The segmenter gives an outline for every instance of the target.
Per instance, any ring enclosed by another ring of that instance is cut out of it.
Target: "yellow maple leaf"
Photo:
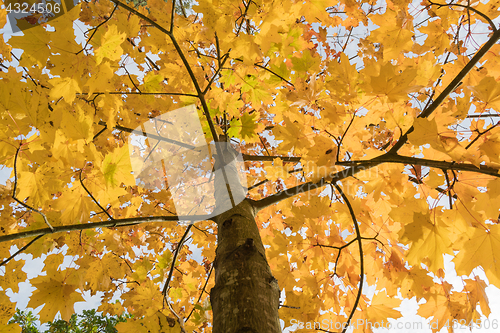
[[[2,325],[7,324],[7,323],[12,317],[15,313],[15,307],[14,303],[11,302],[9,297],[5,295],[5,291],[1,290],[3,291],[0,291],[0,325]]]
[[[70,104],[74,101],[76,97],[76,93],[81,93],[81,90],[77,81],[70,77],[60,78],[62,77],[58,77],[50,80],[49,81],[53,86],[50,92],[50,97],[55,100],[57,100],[62,97],[63,97],[66,102]]]
[[[464,243],[458,254],[453,260],[456,265],[456,270],[458,275],[469,275],[473,269],[479,266],[483,268],[490,283],[496,285],[500,285],[500,267],[498,264],[500,261],[500,225],[493,225],[487,230],[477,228],[473,232]]]
[[[0,286],[9,286],[15,294],[19,292],[19,283],[26,281],[27,275],[22,269],[25,263],[25,260],[12,260],[4,266],[5,268],[4,276],[0,276]]]
[[[148,316],[154,315],[157,311],[163,309],[163,296],[160,290],[158,285],[154,284],[152,280],[148,280],[130,292],[130,297],[125,301],[123,305],[127,307],[132,306],[136,313]],[[169,296],[174,297],[175,289],[169,292],[172,294]]]
[[[326,86],[330,92],[330,96],[334,96],[338,101],[347,103],[357,99],[359,91],[359,87],[358,79],[359,75],[355,65],[351,65],[348,57],[343,52],[340,56],[339,62],[333,61],[328,64],[328,70],[331,74],[328,78],[327,84]]]
[[[477,303],[479,303],[482,313],[487,317],[490,315],[491,311],[488,300],[488,295],[487,297],[486,290],[487,284],[477,276],[475,276],[473,281],[469,279],[465,280],[466,284],[466,290],[469,291],[470,299],[471,297],[470,303],[474,305]]]
[[[119,60],[123,53],[123,49],[119,46],[125,41],[126,35],[125,33],[118,33],[117,25],[110,25],[107,31],[102,37],[101,42],[101,46],[95,50],[96,59],[96,63],[100,64],[105,57],[113,61]]]
[[[259,142],[259,137],[256,133],[263,131],[265,126],[258,121],[259,114],[251,114],[245,113],[238,119],[233,119],[230,124],[231,127],[228,131],[228,135],[234,137],[238,137],[244,139],[248,143],[255,142]]]
[[[277,158],[273,159],[273,165],[271,166],[267,166],[264,168],[266,172],[266,178],[271,181],[275,181],[279,178],[284,179],[288,178],[288,174],[287,170],[283,166],[283,162],[281,158]]]
[[[388,318],[399,318],[402,316],[400,312],[394,309],[395,308],[400,306],[401,300],[394,298],[388,297],[385,291],[381,291],[373,297],[369,307],[367,307],[367,320],[371,323],[381,323]]]
[[[44,179],[43,175],[40,168],[35,173],[23,171],[18,173],[18,191],[15,195],[21,200],[22,200],[28,197],[35,207],[41,206],[45,201],[49,200],[49,194],[46,187],[46,179]]]
[[[413,266],[409,271],[401,274],[397,280],[400,287],[401,294],[407,298],[411,298],[415,295],[418,301],[426,296],[427,296],[429,290],[434,284],[432,278],[428,275],[428,271],[417,266]]]
[[[12,36],[8,43],[14,48],[18,48],[24,50],[20,62],[20,66],[26,66],[30,67],[35,64],[41,66],[45,64],[51,52],[49,48],[50,39],[49,34],[42,26],[37,26],[24,31],[23,32],[24,36]]]
[[[7,11],[2,11],[4,10],[0,11],[0,26],[3,27],[4,27],[7,22]],[[0,1],[0,6],[4,4],[3,1]]]
[[[474,86],[469,86],[468,88],[473,91],[476,96],[481,100],[487,104],[487,106],[492,108],[496,110],[500,110],[500,82],[497,82],[492,76],[487,76],[480,81],[478,85]]]
[[[93,134],[93,127],[92,122],[93,120],[92,113],[84,109],[79,105],[75,105],[75,112],[70,111],[63,113],[62,117],[61,128],[66,137],[70,139],[76,139],[74,140],[82,139],[88,142],[92,140]]]
[[[36,288],[32,295],[28,304],[28,307],[36,308],[43,305],[43,307],[39,314],[41,322],[53,321],[57,313],[60,312],[62,319],[68,321],[74,312],[74,302],[84,301],[82,295],[75,290],[79,287],[78,286],[67,283],[66,279],[68,274],[68,270],[62,271],[55,271],[51,270],[46,276],[39,276],[31,280],[32,285]]]
[[[103,161],[101,167],[105,180],[107,186],[115,187],[120,185],[120,183],[131,184],[135,185],[135,179],[132,174],[132,168],[130,159],[129,154],[129,149],[125,144],[123,147],[115,149],[114,151],[106,156]]]
[[[241,58],[243,62],[248,65],[251,65],[261,59],[262,53],[258,44],[254,36],[245,34],[235,38],[234,46],[231,50],[230,55],[233,58]]]
[[[114,88],[110,80],[114,77],[114,72],[109,62],[105,62],[100,64],[97,70],[97,73],[93,75],[84,85],[89,87],[88,96],[90,96],[94,91],[103,92],[109,91]]]
[[[417,68],[407,68],[400,73],[398,68],[389,62],[388,62],[380,68],[380,72],[378,76],[372,76],[370,80],[372,93],[381,96],[387,96],[388,102],[396,102],[401,100],[407,98],[408,93],[417,91],[422,87],[418,85],[413,84],[417,76]]]
[[[433,332],[439,331],[445,324],[447,319],[450,317],[450,312],[448,308],[448,302],[449,302],[447,297],[439,294],[435,294],[427,298],[427,303],[419,305],[418,315],[427,318],[433,316],[433,320],[429,324]]]
[[[419,118],[414,120],[413,126],[414,130],[407,136],[411,143],[417,146],[429,144],[434,148],[438,147],[440,144],[439,135],[436,122],[435,120],[429,120],[425,118]]]
[[[122,266],[122,260],[116,256],[111,253],[107,253],[100,259],[93,260],[90,264],[87,270],[86,278],[89,282],[90,286],[93,291],[106,290],[108,289],[112,281],[111,278],[119,279],[122,278],[125,273]]]
[[[383,47],[383,56],[385,60],[396,58],[402,52],[410,50],[413,43],[412,38],[414,34],[410,29],[412,29],[412,24],[408,17],[404,16],[403,12],[397,13],[391,10],[387,10],[386,13],[379,15],[374,15],[369,18],[376,24],[381,27],[373,31],[369,38],[369,40],[375,43],[381,43]]]
[[[22,328],[16,323],[17,324],[0,325],[0,333],[20,333],[22,332]]]
[[[125,322],[122,322],[117,324],[115,328],[117,329],[119,333],[150,333],[150,332],[146,327],[145,328],[141,322],[143,320],[139,320],[129,319]]]
[[[408,262],[411,264],[417,265],[421,263],[424,258],[428,258],[431,263],[429,269],[434,272],[444,267],[443,256],[444,253],[453,254],[451,247],[451,242],[448,236],[449,231],[443,221],[437,219],[432,223],[428,215],[424,215],[419,213],[414,213],[414,222],[407,226],[418,225],[421,229],[421,233],[419,232],[418,238],[414,237],[412,240],[413,242],[408,252],[407,257]],[[405,227],[405,234],[408,235],[408,231]]]
[[[296,120],[286,114],[283,118],[284,123],[280,126],[276,126],[273,131],[277,140],[281,140],[285,141],[279,146],[284,150],[288,150],[294,147],[295,151],[300,152],[311,146],[309,138],[304,135],[304,128],[307,128],[304,124],[304,119],[300,118]]]
[[[446,33],[446,28],[443,27],[441,23],[441,18],[433,21],[428,22],[427,26],[418,28],[421,33],[427,34],[427,37],[425,41],[424,46],[430,48],[428,49],[433,49],[433,53],[438,55],[443,53],[450,45],[450,41],[449,37]]]

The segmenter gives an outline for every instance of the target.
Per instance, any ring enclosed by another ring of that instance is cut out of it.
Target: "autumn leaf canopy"
[[[418,315],[435,320],[434,332],[453,319],[476,323],[490,313],[485,287],[489,284],[500,287],[500,229],[499,222],[500,197],[500,62],[499,1],[414,2],[404,1],[344,1],[200,0],[196,2],[148,0],[146,6],[120,0],[83,1],[63,15],[0,39],[0,164],[9,179],[0,188],[0,331],[21,332],[18,324],[7,324],[17,306],[8,298],[19,291],[19,283],[28,280],[35,289],[27,306],[39,309],[41,321],[72,317],[74,304],[90,294],[103,296],[99,311],[115,316],[127,312],[135,316],[116,326],[120,332],[212,332],[209,291],[213,287],[217,226],[212,218],[202,218],[214,209],[215,202],[207,189],[193,199],[180,189],[213,183],[210,173],[218,150],[215,141],[226,141],[241,154],[245,195],[258,212],[256,218],[269,264],[282,292],[280,318],[288,328],[293,318],[303,322],[379,322],[402,316],[397,309],[403,298],[420,300]],[[29,263],[14,256],[19,251],[44,260],[43,274],[27,279]],[[452,260],[465,288],[456,290],[446,281],[445,263]],[[174,110],[195,115],[200,127],[172,120]],[[180,155],[181,149],[206,155],[194,169],[190,154]],[[0,8],[0,26],[6,24],[7,6]],[[375,295],[362,287],[375,286]],[[364,326],[354,332],[372,331]],[[341,331],[330,325],[327,331]]]

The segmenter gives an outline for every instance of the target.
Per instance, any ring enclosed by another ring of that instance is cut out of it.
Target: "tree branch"
[[[377,161],[385,163],[396,163],[411,164],[425,166],[440,169],[474,172],[494,176],[500,178],[499,169],[491,167],[485,165],[481,165],[478,167],[472,164],[456,163],[454,162],[438,161],[421,158],[414,157],[410,157],[398,155],[392,155],[386,154],[371,160],[373,161]]]
[[[352,219],[356,234],[356,238],[358,242],[360,259],[360,278],[357,296],[347,322],[342,331],[342,333],[345,333],[349,326],[350,321],[351,321],[354,314],[359,303],[361,297],[364,280],[364,259],[361,233],[359,227],[354,210],[348,199],[340,187],[336,183],[332,182],[336,189],[342,197],[345,204],[347,205]]]
[[[80,183],[81,185],[97,206],[107,215],[110,220],[114,220],[114,218],[109,214],[107,210],[103,208],[100,204],[91,193],[85,186],[83,182],[82,175],[82,170],[83,172],[82,168],[79,173],[79,177]]]
[[[295,87],[292,83],[270,69],[266,67],[256,63],[254,63],[254,66],[258,67],[265,70],[279,78],[284,81],[288,84],[293,87]],[[243,60],[241,59],[234,59],[233,57],[233,60],[241,62],[243,62]]]
[[[474,8],[470,6],[452,3],[448,4],[443,4],[435,3],[429,0],[429,3],[433,5],[440,7],[438,8],[445,7],[449,7],[454,6],[458,7],[465,8],[479,15],[487,21],[487,22],[495,33],[497,31],[497,29],[493,22],[488,16]],[[470,26],[470,21],[469,24]]]
[[[100,95],[106,94],[113,95],[159,95],[176,96],[197,97],[199,97],[197,95],[188,93],[184,93],[164,92],[151,92],[131,91],[111,91],[107,92],[94,92],[91,94]],[[88,93],[76,93],[76,95],[88,95]]]
[[[204,285],[202,289],[202,291],[195,305],[199,303],[203,294],[204,293],[212,272],[214,267],[214,265],[212,264],[209,272],[208,272],[206,280]],[[194,311],[195,307],[193,307],[191,311],[187,317],[185,318],[184,322],[187,322]]]
[[[44,236],[42,235],[40,235],[36,237],[27,244],[17,251],[12,255],[11,256],[0,263],[0,267],[6,264],[16,256],[25,250],[37,240]]]
[[[446,190],[449,200],[449,209],[451,210],[453,207],[453,197],[451,192],[452,186],[450,183],[449,178],[447,171],[448,170],[442,170],[444,173],[447,186],[447,192]]]
[[[21,146],[19,146],[16,151],[14,162],[14,183],[12,197],[13,199],[24,207],[41,215],[45,223],[53,233],[54,229],[51,225],[47,219],[46,215],[42,212],[32,207],[20,200],[16,197],[16,192],[18,179],[17,174],[17,162],[18,156]]]
[[[0,243],[13,240],[25,238],[53,233],[83,230],[108,227],[114,227],[134,225],[145,223],[160,222],[196,221],[212,220],[212,216],[202,215],[191,215],[189,216],[161,216],[141,217],[118,219],[107,221],[89,223],[85,223],[61,226],[56,226],[51,229],[47,228],[26,231],[0,236]]]
[[[381,163],[381,162],[369,160],[338,172],[323,178],[317,182],[308,182],[283,191],[277,193],[257,201],[255,200],[249,199],[254,208],[259,211],[267,207],[294,196],[298,194],[321,188],[326,185],[331,181],[338,181],[351,176],[367,168],[373,167]]]
[[[158,29],[164,33],[168,35],[172,34],[167,30],[161,26],[157,24],[157,23],[146,16],[142,14],[133,8],[117,0],[111,0],[112,2],[121,7],[136,15]]]
[[[436,99],[436,100],[419,115],[418,118],[427,118],[431,113],[435,111],[438,107],[448,96],[452,92],[461,84],[461,82],[465,77],[479,61],[493,46],[500,38],[500,30],[496,30],[492,36],[481,48],[460,72],[456,76]],[[403,134],[393,147],[389,150],[388,154],[396,154],[399,149],[406,143],[408,139],[408,135],[414,131],[414,126],[411,126],[405,134]]]
[[[118,125],[117,125],[113,128],[124,132],[126,132],[144,136],[148,138],[155,139],[160,141],[164,141],[170,143],[186,148],[194,150],[195,149],[200,148],[185,143],[157,135],[140,130],[136,130],[122,126]],[[100,120],[97,124],[103,126],[107,126],[106,122]]]
[[[271,161],[271,163],[274,159],[279,158],[284,162],[300,162],[301,158],[302,157],[297,157],[277,156],[259,156],[244,154],[242,154],[243,160],[246,161]]]
[[[500,177],[500,169],[484,165],[477,167],[472,164],[458,163],[454,162],[440,161],[421,158],[404,156],[396,154],[391,154],[387,153],[385,154],[370,160],[362,161],[364,160],[340,162],[336,164],[340,166],[350,167],[362,165],[371,167],[383,163],[397,163],[418,165],[441,169],[474,172],[493,176]]]
[[[166,281],[162,290],[162,294],[164,295],[164,301],[168,302],[168,300],[166,300],[167,296],[168,289],[173,275],[173,271],[175,266],[175,263],[182,247],[185,240],[192,227],[191,223],[186,229],[178,244],[178,245],[174,253],[174,255],[168,277]]]

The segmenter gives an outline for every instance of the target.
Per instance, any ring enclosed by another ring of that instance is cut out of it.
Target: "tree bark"
[[[245,199],[230,210],[221,213],[214,218],[218,226],[218,245],[214,264],[215,274],[215,286],[211,290],[210,298],[213,312],[213,333],[241,333],[245,332],[266,333],[277,333],[281,332],[278,313],[280,292],[277,280],[273,277],[265,255],[265,250],[255,220],[256,211],[249,200]],[[227,194],[227,187],[221,174],[215,176],[216,206],[224,205],[224,201],[231,200]],[[237,175],[236,168],[232,165],[225,163],[226,177],[230,183],[231,192],[244,191],[240,183],[241,189],[234,185]],[[242,193],[233,193],[234,197]]]

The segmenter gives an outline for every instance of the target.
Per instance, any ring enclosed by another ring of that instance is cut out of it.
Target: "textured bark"
[[[213,333],[241,333],[245,332],[266,333],[276,333],[281,332],[278,314],[279,300],[280,293],[277,281],[273,276],[266,259],[264,247],[255,220],[256,211],[249,200],[244,200],[235,207],[218,215],[215,219],[218,226],[218,244],[214,266],[215,270],[215,285],[212,289],[210,296],[213,312]],[[216,177],[216,204],[219,205],[229,198],[221,194],[228,190],[222,177]],[[226,166],[226,179],[235,179],[236,170]],[[244,190],[231,186],[232,191]]]

